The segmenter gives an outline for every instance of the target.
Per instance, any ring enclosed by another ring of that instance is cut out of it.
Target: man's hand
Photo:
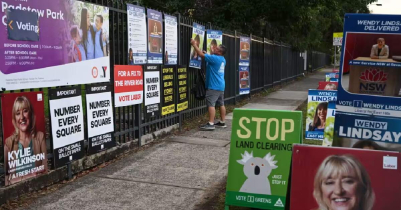
[[[203,50],[202,52],[205,54],[207,54],[207,51]]]
[[[196,41],[191,38],[190,42],[193,47],[194,45],[195,47]]]

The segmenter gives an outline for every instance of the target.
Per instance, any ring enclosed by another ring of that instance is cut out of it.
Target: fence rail
[[[252,39],[251,44],[250,77],[251,93],[255,93],[264,89],[290,81],[303,74],[307,69],[304,68],[304,52],[294,50],[289,46],[283,43],[271,41],[264,38],[251,35]],[[135,105],[131,106],[114,108],[114,125],[115,129],[114,136],[118,144],[129,142],[134,142],[139,148],[142,144],[142,137],[164,128],[177,124],[181,125],[183,121],[207,113],[205,101],[196,100],[192,94],[189,94],[189,108],[182,112],[154,118],[148,119],[143,116],[142,105]],[[219,29],[223,31],[223,44],[227,47],[225,77],[226,82],[225,97],[226,104],[234,104],[239,100],[250,96],[248,95],[239,95],[239,42],[240,44],[239,35],[245,35],[237,31],[231,31],[215,27],[209,23],[203,23],[176,13],[179,21],[178,30],[178,64],[188,66],[190,54],[190,39],[192,35],[192,23],[196,22],[206,26],[206,29]],[[114,69],[114,65],[128,65],[128,45],[126,5],[120,0],[86,0],[88,2],[110,7],[110,51],[111,81],[113,81]],[[330,64],[330,57],[323,53],[311,51],[307,53],[307,66],[309,71],[313,71],[326,65]],[[193,88],[198,69],[188,69],[188,89]],[[47,143],[49,162],[49,166],[53,168],[52,147],[49,134],[49,126],[47,126]],[[44,92],[45,107],[48,107],[48,97],[47,93],[50,88],[36,89]],[[3,147],[0,150],[0,158],[4,158]],[[86,86],[80,85],[83,92],[85,92]],[[201,71],[205,71],[205,63],[203,63]],[[35,91],[33,89],[19,91]]]

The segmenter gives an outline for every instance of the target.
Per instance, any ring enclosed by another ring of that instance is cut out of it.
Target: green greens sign
[[[292,111],[258,110],[236,109],[234,111],[232,129],[229,163],[226,198],[226,205],[240,206],[264,209],[285,209],[285,208],[292,154],[292,147],[294,143],[300,143],[302,136],[302,112]]]

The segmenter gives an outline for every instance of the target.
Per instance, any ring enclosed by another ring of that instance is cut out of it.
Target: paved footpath
[[[147,210],[188,210],[192,209],[207,196],[208,188],[225,180],[227,175],[232,113],[227,118],[227,129],[217,129],[212,132],[193,130],[178,136],[172,136],[161,143],[150,148],[131,155],[119,161],[68,184],[60,189],[37,200],[26,209],[94,209],[99,210],[112,209]],[[326,69],[287,86],[262,98],[252,100],[242,108],[289,110],[294,110],[306,100],[308,89],[314,89],[324,77],[324,72],[330,72],[330,69]]]

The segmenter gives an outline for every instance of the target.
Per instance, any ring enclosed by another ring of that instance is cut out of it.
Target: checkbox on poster
[[[248,202],[253,203],[254,203],[254,196],[248,196]]]
[[[69,160],[72,161],[72,156],[69,156]]]
[[[353,107],[362,107],[363,105],[363,101],[361,100],[354,100],[353,103]]]

